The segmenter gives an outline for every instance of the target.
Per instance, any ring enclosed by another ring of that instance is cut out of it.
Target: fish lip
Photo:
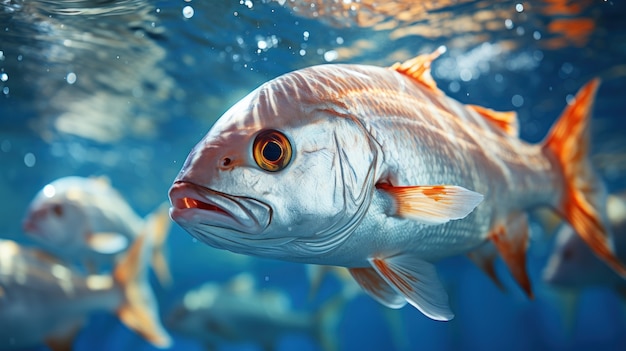
[[[247,234],[259,233],[269,225],[271,214],[271,210],[268,205],[256,200],[227,194],[184,180],[176,180],[169,191],[169,196],[171,204],[170,217],[176,222],[192,233],[193,227],[199,225],[229,230]],[[244,205],[252,203],[257,208],[263,208],[270,214],[267,219],[255,215],[255,211],[249,209]]]
[[[37,229],[35,223],[31,220],[27,218],[22,221],[22,231],[28,235],[38,235]]]
[[[45,231],[40,230],[38,223],[43,216],[42,211],[33,210],[29,209],[26,216],[22,220],[22,231],[27,235],[34,237],[40,238],[44,238],[47,236]]]

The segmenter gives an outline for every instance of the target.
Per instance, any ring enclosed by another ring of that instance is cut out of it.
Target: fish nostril
[[[219,163],[219,167],[222,169],[227,169],[232,168],[233,164],[233,163],[232,159],[228,157],[225,157],[221,159]]]

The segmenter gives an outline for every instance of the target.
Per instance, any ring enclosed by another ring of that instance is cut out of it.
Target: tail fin
[[[342,290],[323,304],[314,317],[315,318],[314,329],[316,340],[320,341],[323,350],[330,351],[340,350],[337,338],[338,325],[343,315],[343,310],[348,302],[361,290],[359,289],[342,288]]]
[[[113,275],[116,283],[120,285],[123,292],[123,302],[117,311],[117,315],[124,324],[137,332],[148,341],[158,347],[169,347],[172,340],[161,324],[158,314],[158,308],[153,293],[147,280],[146,257],[152,248],[150,235],[141,234],[135,241],[131,247],[117,265]]]
[[[589,143],[589,121],[594,100],[600,81],[596,78],[585,85],[576,95],[574,103],[568,105],[549,133],[544,144],[544,150],[555,157],[563,172],[565,187],[561,201],[557,209],[599,258],[603,260],[619,274],[626,279],[626,268],[614,254],[612,239],[606,223],[606,217],[604,209],[605,201],[599,190],[601,184],[595,177],[588,158]]]
[[[164,203],[149,215],[146,218],[144,232],[148,233],[152,235],[153,241],[152,267],[162,287],[163,286],[170,286],[172,283],[172,278],[167,260],[164,253],[165,245],[169,233],[171,222],[169,215],[169,204]]]

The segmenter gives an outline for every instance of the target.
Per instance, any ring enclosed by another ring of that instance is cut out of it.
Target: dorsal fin
[[[105,175],[102,175],[98,176],[90,176],[89,178],[93,180],[101,185],[106,186],[111,186],[111,182],[109,177]]]
[[[408,76],[416,80],[429,88],[433,91],[442,94],[442,92],[438,89],[436,84],[431,75],[431,63],[438,57],[446,51],[446,46],[441,46],[429,54],[423,54],[408,60],[402,63],[396,63],[389,68],[395,70],[398,72]]]
[[[476,105],[471,105],[466,105],[469,109],[473,110],[478,113],[494,125],[498,127],[502,130],[507,134],[514,137],[519,137],[519,125],[517,117],[517,113],[514,111],[496,111],[491,109]]]

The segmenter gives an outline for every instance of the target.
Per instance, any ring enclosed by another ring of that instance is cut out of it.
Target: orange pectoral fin
[[[370,258],[369,262],[376,271],[394,290],[402,295],[408,302],[419,310],[428,317],[435,320],[444,321],[451,320],[454,316],[449,306],[447,294],[437,275],[434,265],[423,260],[407,255],[401,255],[385,258]]]
[[[531,300],[533,296],[530,280],[527,273],[526,266],[526,252],[528,245],[528,223],[526,213],[521,212],[509,216],[506,226],[502,225],[496,225],[490,232],[489,237],[495,246],[509,270],[517,282]]]
[[[385,184],[380,184],[376,187],[391,195],[394,200],[396,207],[396,214],[402,217],[415,220],[423,223],[432,225],[445,223],[451,220],[460,219],[465,217],[473,211],[483,200],[483,195],[464,188],[459,186],[444,185],[428,186],[402,186],[398,187]]]
[[[358,284],[374,299],[385,306],[394,309],[399,309],[406,305],[406,299],[395,291],[373,268],[350,268],[349,271]]]

